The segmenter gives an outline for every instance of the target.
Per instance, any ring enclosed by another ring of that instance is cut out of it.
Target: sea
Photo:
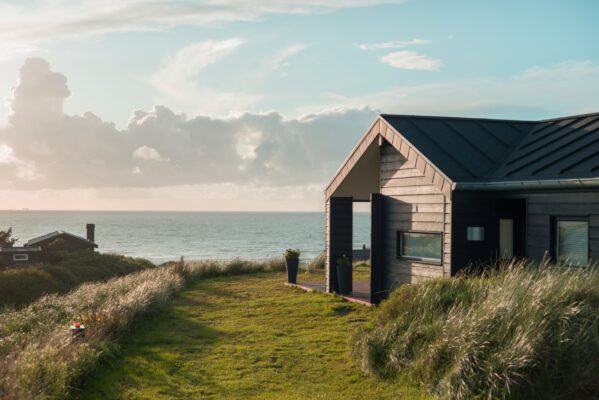
[[[95,223],[95,240],[99,247],[98,251],[106,253],[116,253],[134,257],[143,257],[155,263],[177,260],[182,256],[187,260],[206,259],[217,259],[222,260],[238,258],[258,260],[282,255],[286,248],[297,248],[301,250],[303,261],[313,259],[324,249],[325,233],[325,215],[321,212],[174,212],[88,211],[0,211],[0,231],[12,227],[14,237],[19,239],[15,245],[22,245],[32,238],[61,229],[86,238],[86,223]],[[368,247],[370,242],[370,214],[366,212],[353,212],[353,248]]]

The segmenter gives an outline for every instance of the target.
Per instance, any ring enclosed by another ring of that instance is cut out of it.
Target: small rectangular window
[[[28,254],[14,254],[13,257],[13,261],[28,261],[29,259],[29,258]]]
[[[442,256],[442,233],[416,232],[397,232],[397,257],[436,263],[441,262]]]
[[[582,266],[588,265],[589,259],[589,225],[587,220],[580,220],[556,219],[555,251],[556,257],[558,262],[571,265]]]
[[[470,241],[484,241],[485,237],[485,230],[484,226],[468,226],[467,229],[467,240]]]

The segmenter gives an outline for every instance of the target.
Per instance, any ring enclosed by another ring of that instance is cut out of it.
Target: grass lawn
[[[166,308],[139,324],[122,343],[120,356],[108,360],[85,381],[79,397],[85,399],[249,399],[398,399],[424,399],[422,392],[398,381],[385,381],[363,375],[350,359],[348,339],[355,326],[365,323],[373,311],[367,307],[345,302],[339,298],[319,293],[307,293],[283,285],[284,273],[262,273],[242,276],[213,278],[199,280],[177,296]]]

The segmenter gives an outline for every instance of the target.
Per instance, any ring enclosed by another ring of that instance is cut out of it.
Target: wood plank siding
[[[589,221],[589,256],[592,261],[599,261],[599,191],[557,192],[543,192],[515,193],[505,196],[512,198],[522,198],[526,200],[527,206],[526,239],[526,255],[532,258],[539,259],[551,252],[551,223],[552,217],[583,217]]]
[[[384,287],[389,290],[401,283],[417,282],[423,279],[448,275],[451,271],[450,253],[451,245],[451,202],[449,196],[443,192],[444,177],[437,173],[429,163],[406,144],[400,148],[403,152],[390,145],[382,145],[381,150],[381,195],[383,195],[385,215],[383,251],[384,275]],[[436,264],[397,258],[397,231],[415,231],[438,232],[443,233],[443,261]]]

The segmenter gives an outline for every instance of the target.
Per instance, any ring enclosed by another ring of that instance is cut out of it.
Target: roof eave
[[[536,190],[561,189],[599,188],[599,177],[591,178],[558,179],[536,180],[512,181],[460,182],[455,183],[454,190],[469,191],[499,191],[522,190]]]

